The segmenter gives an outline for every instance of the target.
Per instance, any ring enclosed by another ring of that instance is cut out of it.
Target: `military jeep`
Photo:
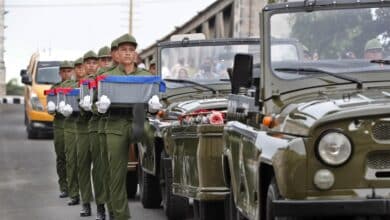
[[[230,187],[229,202],[231,219],[295,219],[325,216],[347,216],[362,218],[388,219],[390,215],[390,70],[389,50],[390,1],[374,0],[367,1],[337,0],[306,1],[267,5],[262,11],[260,29],[262,42],[261,53],[261,71],[260,78],[254,77],[251,71],[253,63],[250,55],[241,55],[236,57],[232,75],[232,91],[228,103],[228,121],[223,133],[224,145],[223,165],[225,184]],[[274,42],[281,39],[295,39],[305,46],[305,55],[301,59],[279,61],[270,49]]]
[[[146,127],[147,139],[138,145],[139,161],[139,181],[141,202],[145,208],[154,208],[159,207],[162,201],[165,213],[169,219],[184,219],[187,214],[190,200],[182,194],[174,194],[172,183],[176,176],[174,172],[178,167],[173,164],[173,138],[169,135],[171,132],[170,127],[176,125],[180,126],[180,119],[184,116],[200,110],[227,110],[227,95],[230,91],[229,73],[234,61],[234,55],[238,53],[257,53],[259,58],[259,38],[235,39],[201,40],[190,40],[185,38],[181,41],[166,42],[158,44],[157,69],[166,83],[167,89],[166,93],[162,95],[161,100],[164,106],[160,112],[149,118],[149,123]],[[219,134],[222,141],[222,129]],[[224,183],[222,177],[220,182]]]

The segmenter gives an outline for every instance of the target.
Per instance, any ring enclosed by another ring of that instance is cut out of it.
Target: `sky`
[[[129,0],[25,0],[5,0],[5,8],[8,12],[5,16],[5,50],[4,57],[6,68],[6,82],[15,77],[19,79],[19,73],[21,69],[25,69],[33,52],[39,51],[56,59],[64,59],[75,60],[89,50],[97,50],[103,46],[109,46],[112,40],[128,31],[129,5]],[[175,26],[180,26],[216,0],[134,0],[134,8],[133,33],[139,44],[139,49],[145,48],[164,36],[173,31]],[[34,5],[43,5],[50,6],[58,4],[62,6],[50,7],[35,7]]]

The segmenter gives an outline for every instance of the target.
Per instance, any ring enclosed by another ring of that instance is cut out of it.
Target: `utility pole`
[[[0,0],[0,97],[6,95],[6,89],[5,74],[4,53],[4,31],[5,27],[4,20],[4,16],[7,12],[5,11],[4,4],[4,0]]]
[[[132,35],[133,29],[133,0],[129,0],[129,34]]]

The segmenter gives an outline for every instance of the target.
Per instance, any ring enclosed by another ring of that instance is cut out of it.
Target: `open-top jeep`
[[[161,98],[163,109],[153,117],[149,117],[149,123],[146,127],[147,140],[138,144],[139,162],[139,181],[141,202],[145,208],[152,208],[159,207],[162,201],[165,213],[169,219],[184,219],[188,211],[189,202],[187,194],[179,196],[172,193],[172,181],[178,177],[175,173],[179,165],[174,165],[174,137],[170,135],[173,131],[168,128],[175,125],[180,126],[183,116],[201,111],[214,110],[227,110],[227,95],[230,91],[229,70],[232,68],[235,54],[240,53],[258,54],[254,57],[259,58],[259,38],[242,39],[194,40],[185,39],[181,41],[165,42],[158,45],[157,67],[166,83],[167,91]],[[197,143],[189,137],[188,142]],[[219,136],[222,141],[222,128]],[[195,164],[191,164],[189,168],[194,168]],[[220,183],[224,183],[221,175]],[[194,134],[189,132],[189,136]],[[185,175],[195,175],[189,173]],[[228,192],[226,186],[224,190]],[[221,149],[222,153],[222,144],[220,144]]]
[[[262,11],[260,29],[262,42],[261,53],[261,71],[260,78],[253,78],[251,56],[240,55],[236,57],[232,75],[232,88],[233,94],[229,96],[228,122],[224,129],[224,150],[223,163],[225,184],[230,186],[230,214],[233,219],[297,219],[302,217],[335,216],[350,216],[384,218],[389,218],[390,214],[390,66],[389,53],[390,1],[378,0],[339,0],[306,1],[267,5]],[[302,59],[288,61],[275,59],[271,45],[281,39],[295,39],[305,46],[305,55]]]

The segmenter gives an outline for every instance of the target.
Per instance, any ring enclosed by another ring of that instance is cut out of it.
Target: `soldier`
[[[126,189],[126,180],[129,146],[131,142],[132,132],[132,109],[119,109],[111,108],[108,113],[108,118],[105,126],[107,146],[109,158],[109,162],[110,182],[109,186],[110,190],[110,199],[115,218],[117,220],[126,220],[130,218]],[[137,44],[135,38],[128,34],[126,34],[118,38],[118,52],[119,63],[116,68],[106,73],[106,75],[125,75],[129,76],[142,75],[151,75],[149,72],[136,68],[136,60],[135,51]],[[96,103],[99,112],[103,113],[108,110],[109,104],[108,104],[102,100]]]
[[[382,45],[378,39],[375,38],[368,41],[367,42],[364,49],[364,58],[370,60],[376,60],[383,59],[383,49]]]
[[[106,46],[99,49],[98,54],[98,60],[99,70],[103,68],[104,69],[109,68],[112,64],[111,65],[112,60],[111,55],[111,51],[109,47]]]
[[[154,75],[156,75],[157,72],[156,67],[156,63],[154,59],[152,59],[149,66],[149,72],[153,74]]]
[[[58,176],[58,180],[60,191],[59,198],[64,198],[68,197],[68,185],[66,177],[66,159],[65,155],[64,136],[64,116],[58,113],[59,114],[55,114],[53,122],[54,134],[54,144],[56,156],[56,168]],[[61,78],[61,82],[57,83],[52,86],[52,90],[56,88],[61,87],[61,84],[68,80],[70,80],[72,76],[72,67],[69,63],[65,62],[61,62],[60,67],[59,73]]]
[[[80,212],[81,217],[91,216],[91,208],[90,204],[93,200],[92,188],[91,179],[91,164],[93,159],[92,150],[94,146],[91,146],[89,135],[89,121],[92,117],[92,113],[88,111],[83,111],[81,108],[80,115],[77,121],[78,141],[77,148],[77,152],[78,160],[77,162],[79,169],[78,175],[79,179],[80,191],[82,203],[82,208]],[[82,79],[91,78],[88,76],[96,73],[98,66],[97,61],[97,57],[96,53],[92,51],[89,51],[83,55],[83,63],[82,65],[85,73]],[[93,178],[96,178],[96,170],[93,174]],[[101,208],[97,208],[97,212],[100,213]]]
[[[99,142],[101,150],[102,156],[103,166],[101,171],[104,179],[104,183],[105,191],[107,198],[107,207],[109,211],[110,220],[114,218],[110,201],[109,180],[108,157],[107,150],[106,135],[104,127],[107,120],[107,115],[105,114],[100,114],[100,118],[98,128]],[[117,42],[115,39],[111,44],[110,52],[112,59],[111,66],[107,68],[105,68],[101,67],[98,72],[98,76],[108,71],[112,70],[116,67],[118,63],[117,48]]]
[[[69,206],[75,205],[79,204],[79,190],[77,174],[77,159],[76,142],[77,144],[76,136],[75,121],[77,113],[73,113],[64,119],[64,140],[66,159],[67,180],[68,184],[68,192],[70,197],[70,201],[68,203]],[[72,88],[77,87],[77,81],[73,80],[68,80],[64,82],[61,87],[67,88],[65,87]],[[71,69],[73,75],[74,64],[65,60],[61,68]]]
[[[97,112],[93,111],[93,113],[88,123],[88,130],[89,134],[90,148],[91,160],[93,164],[92,177],[95,195],[95,199],[97,206],[97,220],[105,219],[105,209],[104,205],[107,201],[108,195],[106,192],[105,181],[104,170],[105,166],[105,161],[103,161],[102,150],[100,144],[98,132],[100,117]],[[110,62],[106,62],[108,57],[111,61],[110,50],[108,47],[100,49],[98,56],[90,51],[88,57],[83,59],[87,59],[91,62],[95,62],[101,65],[90,65],[90,69],[89,73],[88,78],[95,79],[97,75],[97,71],[98,67],[105,69],[110,63]]]

